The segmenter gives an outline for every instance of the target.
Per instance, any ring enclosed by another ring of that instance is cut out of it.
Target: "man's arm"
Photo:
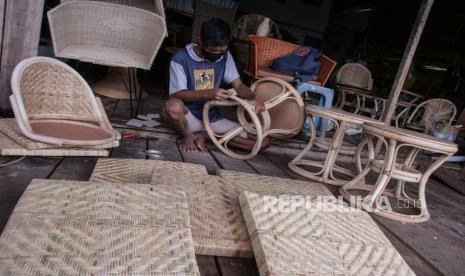
[[[227,99],[229,95],[229,94],[226,90],[218,88],[213,88],[215,89],[208,89],[195,91],[187,90],[183,90],[172,93],[171,96],[179,99],[185,102],[193,101],[202,99],[213,100],[220,100]]]
[[[236,78],[231,84],[237,93],[239,97],[247,100],[251,100],[255,99],[255,95],[251,90],[249,87],[244,84],[243,83],[240,78]]]

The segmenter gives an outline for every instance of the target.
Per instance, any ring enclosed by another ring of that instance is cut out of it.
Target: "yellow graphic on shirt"
[[[214,87],[214,70],[215,69],[212,68],[208,69],[198,69],[194,70],[195,90],[213,89]]]

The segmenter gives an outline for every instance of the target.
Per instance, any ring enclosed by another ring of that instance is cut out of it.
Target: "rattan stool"
[[[334,122],[337,128],[333,136],[330,140],[316,139],[316,129],[313,120],[309,120],[311,129],[311,137],[309,142],[305,148],[289,163],[289,168],[298,174],[313,180],[333,185],[343,185],[348,181],[339,179],[333,174],[334,171],[350,177],[355,177],[356,173],[348,169],[340,167],[335,164],[336,158],[340,151],[349,152],[351,145],[342,144],[346,128],[351,125],[355,125],[359,126],[367,122],[371,122],[375,124],[381,122],[370,119],[370,118],[350,113],[337,109],[325,108],[313,105],[309,105],[305,107],[306,114],[312,117],[323,117]],[[315,145],[319,147],[328,149],[328,153],[324,162],[303,159],[304,155]],[[321,168],[318,172],[310,172],[298,166],[305,166]]]
[[[430,175],[445,162],[447,158],[453,155],[458,149],[456,144],[430,136],[424,134],[389,126],[368,123],[363,126],[365,136],[365,140],[359,145],[356,156],[359,175],[351,181],[340,188],[340,191],[346,200],[354,202],[354,197],[350,190],[362,190],[369,191],[369,194],[361,198],[355,200],[363,209],[381,216],[396,220],[408,222],[422,222],[428,220],[430,215],[427,209],[425,195],[426,184]],[[414,215],[404,214],[382,207],[380,202],[381,196],[385,196],[393,198],[408,205],[412,204],[415,208],[420,210],[420,214]],[[426,168],[423,172],[414,168],[413,164],[417,155],[420,150],[424,150],[442,155]],[[418,183],[418,200],[408,196],[405,190],[405,182]],[[375,156],[374,143],[375,138],[381,140],[387,150],[384,159]],[[374,185],[368,185],[365,181],[365,177],[371,170],[379,173],[378,179]],[[362,170],[361,157],[364,146],[368,146],[368,162]],[[392,191],[387,189],[390,179],[398,180]],[[408,154],[403,158],[399,155],[399,151],[404,149],[408,150]]]

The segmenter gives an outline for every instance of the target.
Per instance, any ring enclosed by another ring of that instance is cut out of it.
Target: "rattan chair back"
[[[148,10],[157,14],[163,18],[165,18],[165,14],[162,0],[78,0],[81,1],[95,1],[112,3],[117,4],[134,7],[146,10]],[[75,0],[61,0],[61,4],[62,3],[73,1],[77,1]]]
[[[10,99],[19,129],[27,137],[33,140],[58,145],[97,145],[111,142],[119,138],[119,134],[110,125],[100,101],[96,99],[86,81],[73,69],[64,63],[55,59],[46,57],[33,57],[24,60],[15,67],[11,78],[12,93]],[[72,135],[66,138],[61,135]],[[71,139],[74,134],[77,139]]]
[[[360,64],[356,63],[349,63],[342,66],[338,71],[336,75],[336,80],[335,80],[337,84],[346,85],[356,88],[359,88],[368,91],[372,90],[373,81],[372,76],[369,70],[364,66]]]
[[[143,9],[110,3],[91,1],[66,1],[48,12],[48,16],[55,55],[59,57],[74,59],[103,65],[130,68],[150,69],[163,40],[167,35],[165,19],[159,14]],[[163,10],[159,2],[158,9]]]
[[[435,123],[440,122],[445,126],[451,125],[453,120],[456,116],[457,110],[456,106],[450,101],[446,99],[438,98],[436,99],[431,99],[423,102],[416,107],[409,117],[406,124],[407,128],[418,130],[427,130],[427,132],[433,128]]]
[[[227,22],[231,26],[233,26],[234,21],[238,6],[239,5],[233,5],[230,7],[217,5],[204,0],[197,0],[195,6],[194,20],[193,24],[192,41],[196,41],[200,39],[200,32],[202,23],[212,18],[220,18]]]

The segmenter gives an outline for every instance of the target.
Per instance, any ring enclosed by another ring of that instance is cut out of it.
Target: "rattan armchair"
[[[339,108],[357,113],[363,109],[363,112],[367,112],[372,113],[367,108],[366,104],[367,100],[364,96],[371,93],[373,82],[371,72],[363,65],[356,63],[349,63],[342,66],[338,71],[336,75],[335,84],[336,90],[339,94]]]
[[[57,145],[95,146],[112,142],[120,138],[120,134],[113,129],[106,115],[101,101],[93,95],[92,91],[86,82],[74,69],[62,62],[48,57],[33,57],[21,61],[14,69],[11,80],[12,92],[10,99],[18,127],[23,135],[32,140]]]
[[[163,17],[155,13],[142,9],[109,3],[90,1],[70,1],[61,4],[48,12],[48,16],[55,54],[58,57],[73,59],[103,65],[130,68],[137,68],[149,70],[166,34],[166,24]]]
[[[457,113],[457,109],[455,105],[450,101],[446,99],[437,98],[439,99],[431,99],[423,102],[416,107],[413,111],[408,118],[406,122],[405,127],[409,129],[425,132],[429,134],[433,127],[435,123],[440,122],[445,126],[451,125]]]

